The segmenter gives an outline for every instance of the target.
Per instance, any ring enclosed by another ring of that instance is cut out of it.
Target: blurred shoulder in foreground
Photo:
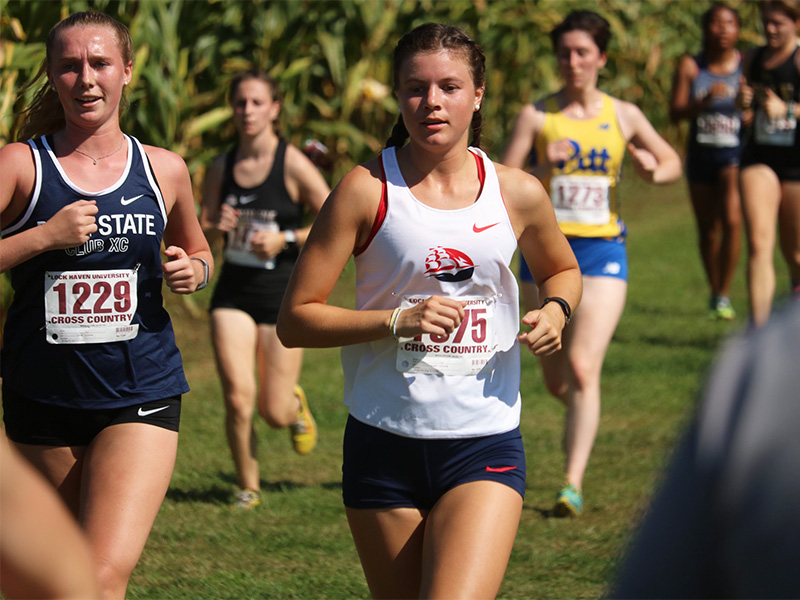
[[[800,597],[800,509],[800,356],[800,302],[795,302],[773,317],[763,329],[743,334],[729,342],[713,367],[696,419],[678,448],[659,490],[622,564],[621,572],[611,595],[616,598],[769,598]]]

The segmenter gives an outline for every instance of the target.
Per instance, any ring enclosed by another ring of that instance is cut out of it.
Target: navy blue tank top
[[[97,200],[97,231],[81,246],[45,252],[9,270],[15,294],[7,317],[2,354],[2,374],[5,385],[22,396],[60,406],[85,409],[116,408],[178,395],[189,391],[169,316],[163,307],[160,247],[168,216],[164,202],[141,143],[127,135],[128,163],[118,182],[99,192],[86,192],[71,182],[59,163],[47,137],[29,141],[35,164],[36,176],[34,192],[25,213],[1,233],[7,238],[45,223],[63,207],[81,199]]]

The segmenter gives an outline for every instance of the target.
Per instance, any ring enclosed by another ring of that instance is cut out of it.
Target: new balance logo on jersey
[[[426,268],[425,275],[433,277],[440,281],[453,282],[460,282],[471,278],[474,272],[476,266],[468,255],[461,251],[455,249],[438,246],[430,249],[430,252],[425,260],[425,264]]]

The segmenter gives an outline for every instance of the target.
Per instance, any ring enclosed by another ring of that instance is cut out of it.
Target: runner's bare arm
[[[380,168],[376,160],[351,170],[339,183],[321,209],[294,269],[282,303],[277,325],[278,335],[287,347],[332,347],[377,340],[391,335],[388,326],[393,310],[354,310],[331,305],[327,303],[334,286],[353,252],[367,243],[375,219],[381,194]],[[403,312],[396,331],[405,335],[427,332],[442,334],[451,332],[463,317],[463,306],[454,300],[434,296],[421,305]]]
[[[200,284],[206,280],[206,263],[208,267],[208,279],[212,277],[214,264],[213,257],[199,222],[192,192],[191,182],[186,164],[180,156],[167,150],[147,146],[146,150],[161,190],[168,213],[168,221],[163,238],[165,249],[164,254],[170,259],[162,267],[165,281],[174,293],[186,294],[195,291]],[[196,258],[203,260],[190,260]]]
[[[615,108],[624,138],[629,142],[628,147],[631,157],[633,166],[638,175],[644,180],[651,183],[661,184],[673,182],[680,178],[682,171],[681,159],[676,151],[661,137],[638,107],[631,103],[614,99]]]
[[[79,200],[64,207],[44,224],[5,238],[0,241],[0,272],[4,272],[46,251],[77,246],[87,241],[97,229],[95,215],[98,211],[95,201]],[[3,175],[0,179],[0,228],[7,228],[23,215],[31,199],[35,182],[35,172],[31,149],[26,143],[12,143],[0,149],[0,162],[3,166]]]
[[[551,203],[544,188],[537,179],[519,171],[498,166],[498,174],[511,221],[518,239],[519,247],[540,289],[545,296],[563,298],[574,312],[580,301],[582,290],[582,281],[579,267],[569,244],[558,226]],[[561,334],[567,320],[558,303],[550,303],[525,315],[521,322],[531,327],[531,331],[520,335],[520,342],[528,346],[531,351],[538,355],[552,353],[561,348]]]

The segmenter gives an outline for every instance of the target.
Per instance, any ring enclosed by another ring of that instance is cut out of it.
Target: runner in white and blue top
[[[525,463],[519,424],[519,344],[540,355],[560,349],[563,329],[581,296],[580,271],[541,183],[523,172],[492,163],[480,149],[481,103],[484,93],[484,58],[479,46],[459,28],[429,23],[402,37],[394,53],[394,77],[401,115],[382,155],[347,173],[323,206],[292,274],[277,323],[280,339],[288,346],[343,346],[344,396],[350,410],[343,447],[343,497],[350,527],[373,597],[494,597],[502,581],[521,513],[525,481]],[[517,244],[548,297],[543,305],[521,319],[532,330],[520,333],[517,286],[509,266]],[[327,304],[328,298],[352,255],[356,266],[356,306],[352,310]]]

